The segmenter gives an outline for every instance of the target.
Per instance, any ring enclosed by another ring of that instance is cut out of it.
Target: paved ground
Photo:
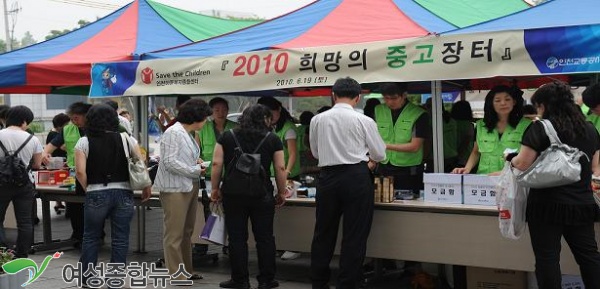
[[[146,247],[147,253],[143,254],[132,252],[136,247],[136,237],[135,216],[132,224],[131,231],[130,251],[128,262],[134,261],[151,263],[162,257],[162,209],[154,208],[146,213],[147,220]],[[30,289],[48,289],[77,288],[75,284],[65,282],[62,277],[63,266],[70,264],[76,264],[80,253],[77,249],[66,247],[59,250],[64,253],[60,258],[51,260],[45,272],[37,280],[25,288]],[[303,254],[300,258],[293,260],[277,260],[277,278],[280,282],[280,288],[299,289],[311,288],[308,275],[310,260],[310,254]],[[203,275],[205,279],[195,281],[193,287],[210,289],[219,288],[218,283],[229,279],[229,261],[226,255],[218,254],[218,262],[205,258],[195,258],[195,272]],[[410,288],[410,281],[401,279],[399,272],[395,274],[390,274],[374,281],[369,282],[367,288]],[[53,210],[52,217],[53,239],[65,239],[69,237],[71,232],[69,220],[62,215],[56,215]],[[102,249],[99,261],[107,262],[110,255],[110,239],[107,235],[107,243]],[[257,261],[253,248],[250,253],[250,272],[252,277],[257,274]],[[45,257],[54,253],[54,250],[34,253],[30,258],[40,264]],[[41,223],[35,227],[35,241],[42,241]],[[209,253],[221,253],[221,247],[210,245]],[[9,238],[15,238],[16,231],[8,231]],[[257,285],[256,280],[251,280],[253,287]],[[150,283],[147,288],[155,288]],[[168,286],[165,288],[173,288],[176,286]],[[41,217],[41,207],[38,211]],[[335,259],[333,263],[338,263]]]

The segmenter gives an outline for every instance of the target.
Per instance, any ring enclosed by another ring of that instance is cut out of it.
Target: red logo
[[[511,214],[509,210],[501,210],[500,209],[499,214],[500,219],[511,219]]]
[[[142,82],[146,84],[150,84],[152,82],[153,78],[153,69],[146,67],[141,72],[141,78]]]

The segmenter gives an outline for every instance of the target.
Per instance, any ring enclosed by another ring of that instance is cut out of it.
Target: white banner
[[[304,87],[330,86],[339,78],[349,76],[362,83],[393,81],[414,81],[483,78],[501,75],[536,75],[540,74],[525,48],[523,31],[512,31],[484,34],[438,36],[358,44],[296,49],[266,50],[203,58],[162,59],[121,63],[105,63],[95,64],[92,69],[92,88],[89,95],[98,97],[122,95],[195,94],[209,94],[268,90]]]

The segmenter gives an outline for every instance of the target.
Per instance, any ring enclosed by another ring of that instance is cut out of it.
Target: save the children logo
[[[61,252],[57,252],[52,255],[47,256],[43,261],[40,267],[31,259],[27,258],[21,258],[13,260],[2,265],[3,272],[10,274],[16,274],[21,271],[27,269],[29,273],[28,281],[27,281],[20,286],[24,287],[32,283],[39,278],[46,269],[49,263],[52,259],[56,259],[61,257],[63,253]]]
[[[151,67],[145,67],[141,72],[141,78],[142,82],[146,84],[150,84],[152,82],[154,75],[153,69],[149,68]]]

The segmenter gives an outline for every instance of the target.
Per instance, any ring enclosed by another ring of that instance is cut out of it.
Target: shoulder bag
[[[131,153],[131,147],[127,133],[121,133],[121,138],[122,140],[126,158],[127,158],[129,175],[129,182],[132,190],[140,190],[152,185],[148,170],[142,159],[138,158],[136,153]]]
[[[533,164],[526,170],[517,176],[517,181],[520,185],[531,188],[542,188],[555,187],[570,184],[580,180],[581,166],[579,159],[584,155],[589,161],[589,157],[585,153],[574,147],[568,145],[561,142],[552,124],[549,120],[540,120],[544,127],[545,131],[551,142],[550,146],[540,154]]]

